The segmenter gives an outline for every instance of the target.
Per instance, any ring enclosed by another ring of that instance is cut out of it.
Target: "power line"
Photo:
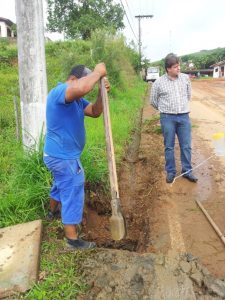
[[[130,21],[128,17],[124,6],[122,2],[122,0],[120,0],[122,6],[125,14],[130,27],[133,33],[133,34],[137,41],[138,41],[138,38],[137,38],[133,29],[131,25]]]
[[[122,0],[120,0],[122,6],[125,14],[128,22],[133,34],[137,41],[138,41],[138,39],[133,29],[133,27],[132,27],[129,19],[124,6]]]
[[[125,1],[128,8],[128,10],[132,20],[134,20],[133,17],[133,15],[130,8],[128,4],[128,1],[126,0]],[[133,23],[133,25],[137,26],[134,24],[137,22]]]

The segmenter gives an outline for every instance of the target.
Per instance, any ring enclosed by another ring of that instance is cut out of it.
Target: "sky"
[[[142,54],[152,62],[164,58],[168,53],[172,52],[178,55],[188,54],[204,50],[214,49],[220,47],[225,47],[225,0],[134,0],[114,0],[115,3],[122,3],[127,15],[124,19],[125,28],[123,32],[129,43],[132,39],[138,46],[138,19],[134,16],[141,15],[153,15],[153,17],[148,19],[144,18],[141,19],[141,32]],[[15,10],[15,0],[0,0],[0,17],[7,18],[16,23]],[[55,34],[46,34],[53,40],[61,38],[61,35]],[[45,0],[43,0],[45,20],[46,20],[46,9]],[[129,18],[130,26],[126,18]]]

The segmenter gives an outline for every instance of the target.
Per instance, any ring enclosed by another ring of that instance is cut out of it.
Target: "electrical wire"
[[[192,168],[189,170],[175,177],[172,183],[171,182],[171,186],[172,186],[176,179],[180,178],[181,177],[185,174],[189,173],[190,171],[194,170],[209,160],[217,154],[214,154],[212,155],[206,159],[204,160],[203,161],[193,168]]]
[[[134,18],[130,8],[128,4],[128,0],[125,0],[128,10],[132,20],[133,23],[134,19]],[[133,25],[136,24],[136,22],[134,22]],[[135,25],[135,26],[136,26],[137,25]]]
[[[137,41],[138,41],[138,38],[137,38],[135,33],[132,27],[129,19],[124,6],[122,0],[120,0],[120,2],[124,11],[125,14],[128,22],[133,34]]]

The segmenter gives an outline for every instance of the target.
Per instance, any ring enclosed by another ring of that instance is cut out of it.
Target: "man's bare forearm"
[[[94,118],[95,117],[99,117],[101,114],[103,110],[103,106],[102,101],[101,91],[99,87],[98,95],[96,101],[93,105],[92,110]]]

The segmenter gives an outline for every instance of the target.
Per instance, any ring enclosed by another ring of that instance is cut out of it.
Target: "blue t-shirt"
[[[83,149],[85,144],[86,136],[84,124],[84,110],[89,104],[89,102],[83,98],[77,100],[70,103],[65,103],[65,95],[68,84],[66,83],[58,83],[58,85],[49,92],[47,99],[46,116],[47,130],[44,149],[44,153],[50,156],[58,158],[67,159],[73,159],[80,158]]]

